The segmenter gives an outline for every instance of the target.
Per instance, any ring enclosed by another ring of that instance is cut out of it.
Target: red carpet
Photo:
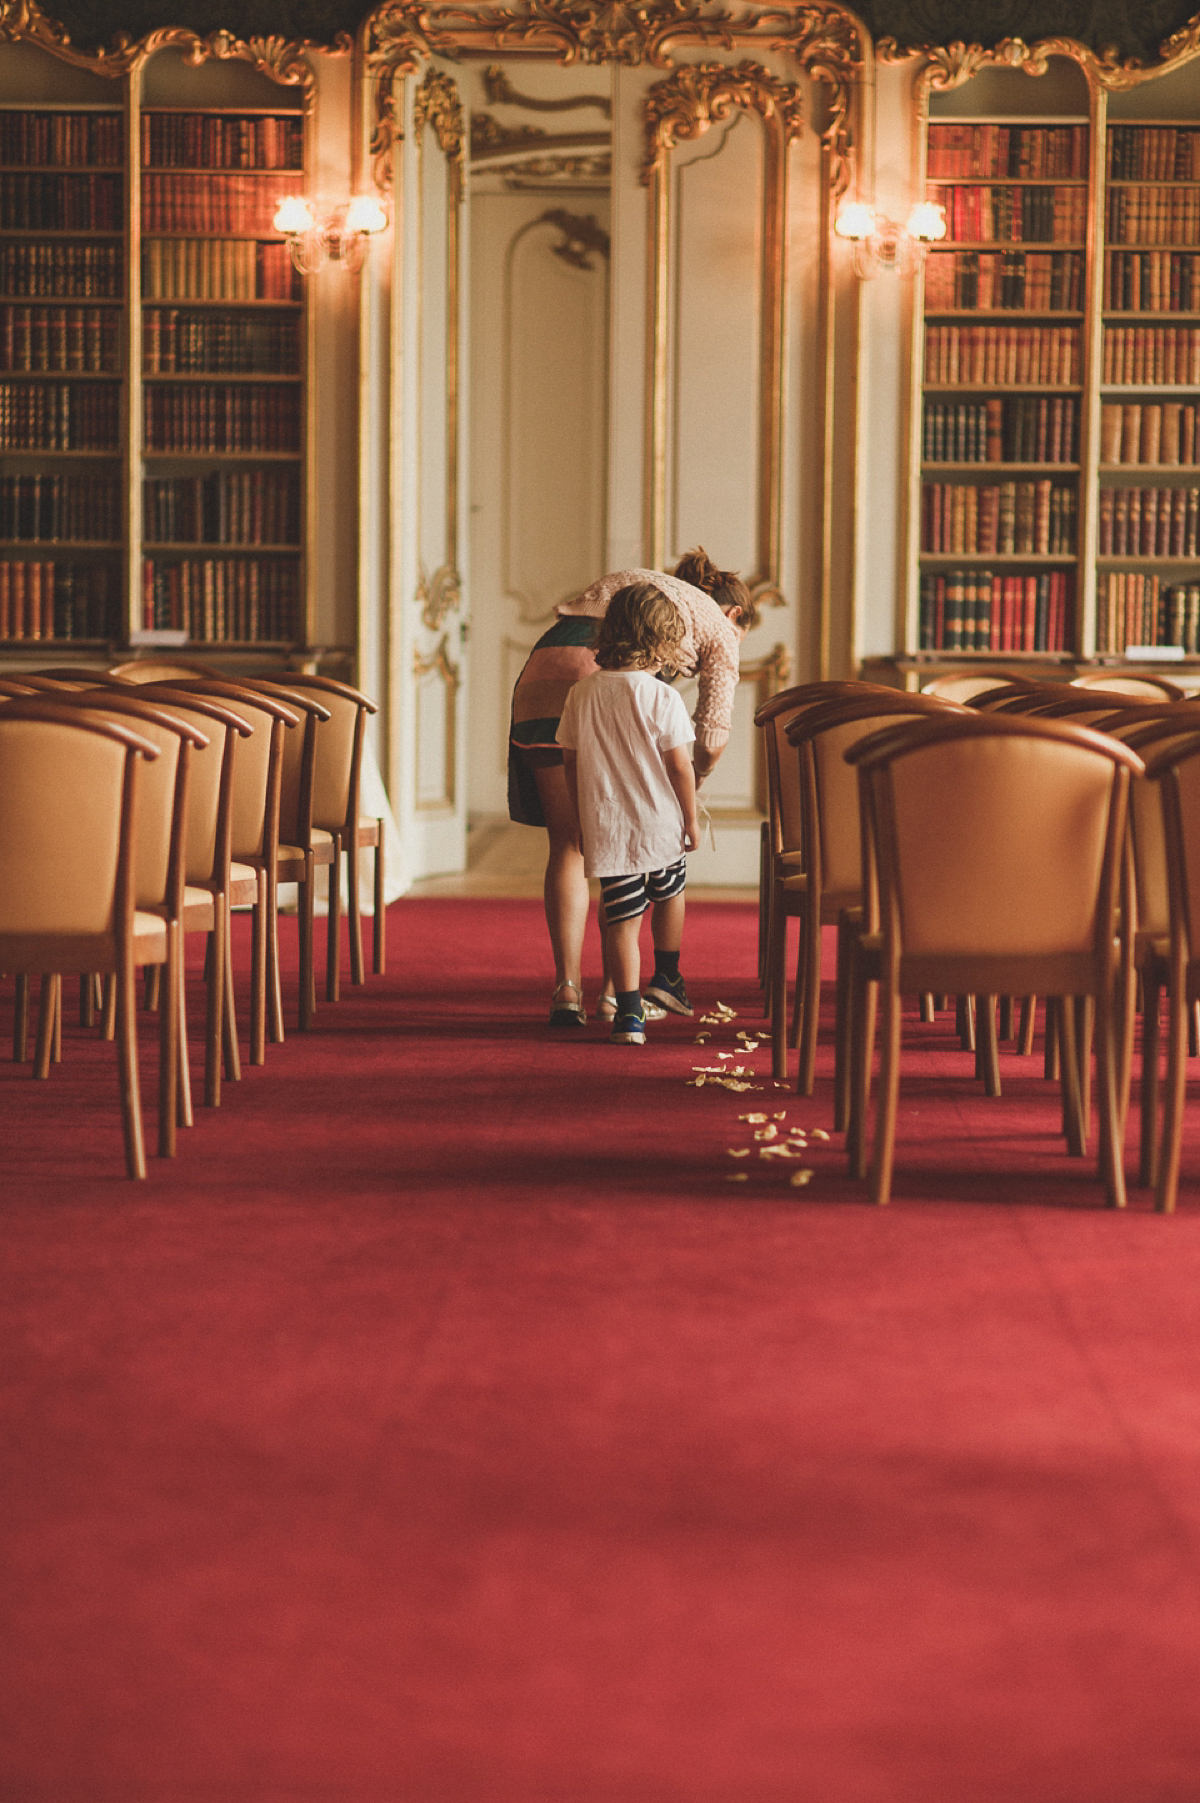
[[[750,908],[694,906],[683,965],[700,1000],[740,1010],[698,1048],[696,1022],[663,1022],[644,1051],[549,1037],[540,1026],[549,983],[535,904],[417,901],[391,909],[393,968],[268,1054],[138,1187],[123,1178],[111,1051],[68,1028],[64,1064],[45,1086],[0,1062],[5,1155],[0,1384],[4,1577],[0,1584],[0,1797],[7,1803],[277,1803],[1192,1803],[1200,1793],[1200,1385],[1200,1132],[1188,1136],[1180,1216],[1156,1220],[1139,1190],[1126,1217],[1103,1213],[1094,1170],[1061,1151],[1054,1094],[1029,1062],[1004,1054],[1004,1100],[984,1099],[941,1022],[910,1033],[893,1208],[865,1208],[834,1143],[814,1146],[807,1190],[758,1152],[740,1113],[787,1109],[788,1123],[828,1124],[828,1065],[812,1104],[769,1087],[766,1047],[744,1059],[767,1087],[740,1095],[685,1080],[757,1024]]]

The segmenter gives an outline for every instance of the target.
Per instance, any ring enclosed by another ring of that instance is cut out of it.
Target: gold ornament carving
[[[422,567],[419,576],[415,598],[421,610],[422,621],[431,632],[439,631],[448,613],[461,606],[461,579],[458,571],[450,565],[442,565],[429,578]]]
[[[578,188],[608,187],[611,182],[612,170],[611,154],[584,156],[543,156],[523,158],[517,161],[488,164],[486,170],[488,176],[501,178],[510,191],[520,191],[527,188],[552,186]]]
[[[546,209],[535,223],[545,223],[554,227],[562,234],[561,241],[551,246],[552,253],[571,266],[590,272],[596,267],[592,260],[594,254],[607,260],[611,253],[611,238],[593,214],[580,215],[561,209]]]
[[[461,161],[464,155],[465,143],[463,111],[457,88],[452,78],[443,72],[430,69],[416,95],[414,106],[414,128],[419,137],[426,124],[430,126],[444,155],[451,161]]]
[[[864,30],[853,13],[830,0],[795,6],[741,6],[732,10],[705,0],[522,0],[514,6],[498,6],[465,0],[388,0],[369,17],[365,31],[366,61],[376,89],[371,150],[378,183],[391,182],[391,146],[398,136],[394,89],[398,76],[413,74],[428,58],[509,53],[540,54],[566,65],[615,63],[672,69],[674,48],[764,49],[791,57],[797,69],[831,89],[826,122],[820,136],[830,158],[830,178],[837,193],[848,183],[850,87],[862,76],[868,46]]]
[[[778,118],[785,144],[802,134],[805,123],[800,89],[775,78],[760,64],[745,60],[734,68],[721,64],[686,65],[650,88],[644,104],[646,150],[641,169],[642,184],[648,185],[662,156],[681,140],[697,139],[713,124],[726,120],[735,109],[754,110],[764,118]]]
[[[612,117],[612,103],[608,97],[599,94],[570,96],[553,99],[546,99],[515,90],[502,66],[491,65],[483,71],[484,86],[489,103],[517,106],[525,110],[547,113],[556,113],[585,109],[598,109],[607,119]]]
[[[471,114],[470,145],[472,161],[514,154],[527,150],[552,152],[556,150],[579,149],[594,146],[608,146],[611,142],[611,133],[607,131],[550,132],[544,128],[526,124],[510,127],[502,124],[486,111]]]

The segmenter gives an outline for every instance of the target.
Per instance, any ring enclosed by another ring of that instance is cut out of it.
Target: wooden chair
[[[108,673],[112,678],[136,684],[160,684],[166,682],[213,678],[216,673],[211,665],[195,660],[176,658],[145,656],[109,666]]]
[[[969,670],[949,673],[933,678],[921,686],[921,693],[964,703],[1003,687],[1011,688],[1016,683],[1025,683],[1031,679],[1020,677],[1019,673],[1004,670],[990,671]]]
[[[384,886],[385,833],[383,819],[360,813],[361,769],[367,716],[377,713],[377,704],[352,686],[320,675],[290,674],[286,677],[262,676],[257,681],[287,699],[314,698],[328,710],[329,720],[316,724],[312,794],[312,828],[329,833],[334,845],[329,881],[326,968],[326,997],[330,1002],[338,1000],[340,968],[340,858],[345,855],[352,983],[360,986],[365,980],[362,941],[359,869],[359,852],[374,849],[373,888],[373,972],[380,975],[386,966],[386,916]]]
[[[990,995],[1037,993],[1055,998],[1062,1041],[1063,1123],[1071,1153],[1085,1152],[1073,1012],[1060,998],[1089,995],[1095,1009],[1099,1108],[1099,1167],[1109,1205],[1124,1206],[1115,999],[1128,944],[1118,938],[1122,875],[1128,784],[1142,761],[1123,745],[1085,728],[1035,719],[980,714],[913,724],[864,738],[846,753],[858,770],[868,855],[867,918],[853,990],[854,1135],[849,1147],[852,1169],[861,1170],[873,1032],[869,990],[877,982],[883,1005],[882,1064],[871,1181],[874,1202],[886,1204],[890,1194],[898,1092],[902,991],[932,989]]]
[[[822,926],[838,926],[836,1125],[841,1128],[848,1094],[845,1058],[850,940],[863,902],[857,781],[845,762],[847,747],[894,719],[958,712],[958,704],[934,696],[879,690],[810,707],[790,721],[784,734],[798,767],[803,863],[807,888],[801,923],[801,948],[797,992],[804,999],[799,1024],[798,1094],[813,1094],[819,1009]]]
[[[891,698],[899,691],[867,683],[837,681],[800,685],[778,692],[759,706],[754,722],[763,734],[768,794],[768,817],[764,825],[760,859],[759,938],[760,980],[764,990],[764,1012],[772,1021],[773,1073],[779,1079],[787,1076],[787,921],[803,917],[808,890],[804,870],[798,762],[785,737],[787,725],[806,709],[875,693]],[[796,1040],[803,1000],[803,966],[798,962],[791,1039]]]
[[[1155,1204],[1158,1212],[1173,1213],[1177,1197],[1186,1084],[1186,1063],[1189,1017],[1200,997],[1200,733],[1198,729],[1145,750],[1147,786],[1159,790],[1169,899],[1167,1076],[1162,1128],[1155,1160]],[[1153,1113],[1148,1122],[1143,1114],[1143,1133],[1156,1131]],[[1143,1069],[1149,1052],[1143,1047]],[[1147,995],[1147,1020],[1152,1005]],[[1157,1072],[1157,1046],[1153,1061]],[[1143,1110],[1148,1104],[1143,1090]]]
[[[112,972],[116,980],[116,1029],[126,1164],[130,1178],[145,1178],[146,1170],[138,1071],[135,978],[137,967],[167,963],[169,930],[163,917],[136,909],[137,811],[141,766],[158,758],[158,748],[128,724],[37,700],[0,708],[0,910],[0,969],[55,978],[65,973]]]
[[[134,693],[87,689],[63,696],[60,702],[92,717],[123,720],[158,748],[159,757],[142,772],[136,834],[135,875],[135,908],[164,920],[169,935],[165,986],[160,998],[161,1034],[158,1152],[162,1156],[175,1156],[181,1059],[187,1061],[181,1008],[183,923],[186,871],[187,804],[192,753],[209,747],[209,737],[197,726]],[[51,1005],[58,1016],[57,978],[51,995],[44,983],[36,1075],[47,1075],[50,1026],[45,1018]],[[18,702],[13,705],[17,711],[29,705]]]

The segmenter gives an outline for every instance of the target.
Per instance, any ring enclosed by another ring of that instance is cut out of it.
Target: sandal
[[[584,1026],[586,1017],[582,1004],[581,992],[578,986],[568,980],[555,987],[552,996],[549,1026],[553,1028],[577,1028]],[[576,999],[574,1004],[564,999],[564,992],[573,992]]]
[[[600,1020],[613,1021],[616,1017],[616,999],[614,994],[602,994],[597,1001],[595,1009],[596,1018]],[[667,1011],[643,995],[642,1000],[643,1019],[647,1021],[655,1021],[665,1019]]]

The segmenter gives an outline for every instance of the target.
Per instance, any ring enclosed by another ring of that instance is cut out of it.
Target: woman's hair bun
[[[701,546],[683,555],[677,564],[674,573],[678,579],[685,581],[711,595],[715,588],[726,586],[730,573],[721,573]]]

